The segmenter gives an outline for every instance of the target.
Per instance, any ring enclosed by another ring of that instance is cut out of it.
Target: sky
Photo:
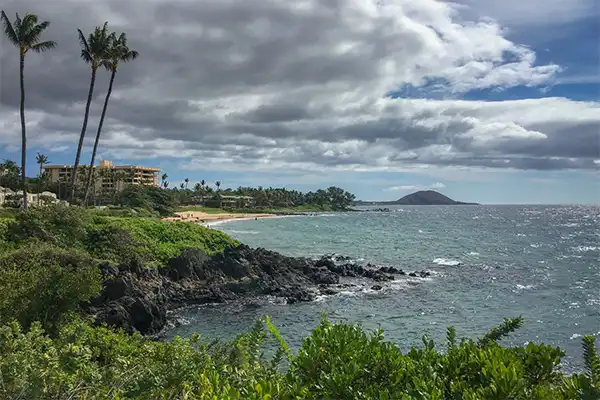
[[[47,154],[52,164],[72,164],[81,128],[91,73],[90,67],[81,60],[77,29],[88,32],[107,21],[111,31],[127,33],[129,46],[140,53],[139,59],[119,67],[101,138],[98,160],[163,168],[173,187],[189,177],[190,182],[221,180],[223,187],[251,186],[284,187],[307,191],[336,184],[364,200],[393,200],[420,189],[434,189],[456,200],[494,204],[600,204],[600,7],[597,0],[458,0],[451,2],[428,0],[53,0],[3,0],[2,7],[10,17],[32,11],[51,23],[43,39],[57,41],[57,49],[43,54],[29,53],[25,61],[26,112],[29,146],[28,175],[36,175],[35,152]],[[0,43],[0,159],[20,159],[18,52],[4,37]],[[99,70],[82,161],[88,163],[110,74]]]

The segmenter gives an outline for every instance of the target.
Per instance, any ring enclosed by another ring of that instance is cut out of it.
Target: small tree
[[[43,170],[44,164],[48,164],[48,157],[38,152],[36,156],[36,163],[40,166],[38,180],[39,178],[38,185],[38,206],[40,203],[40,196],[42,185]]]

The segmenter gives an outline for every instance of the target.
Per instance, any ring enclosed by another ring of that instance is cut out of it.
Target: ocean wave
[[[258,234],[261,232],[249,230],[228,230],[228,233],[233,234]]]
[[[571,334],[570,340],[572,340],[583,337],[583,335],[576,333],[572,335]]]
[[[594,251],[598,251],[600,250],[600,246],[578,246],[576,247],[572,247],[571,249],[578,252],[585,252]]]
[[[443,258],[435,258],[432,262],[435,264],[443,266],[458,266],[462,264],[462,262],[461,261]]]
[[[516,287],[516,289],[521,290],[527,290],[534,289],[535,287],[535,286],[530,284],[528,285],[523,285],[517,284]]]
[[[476,256],[480,255],[480,253],[476,252],[469,252],[468,255],[472,256]]]

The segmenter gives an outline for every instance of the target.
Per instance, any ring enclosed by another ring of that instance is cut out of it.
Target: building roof
[[[123,166],[112,166],[102,167],[105,168],[120,169],[124,169],[131,170],[129,169],[143,170],[153,172],[159,172],[163,170],[159,168],[130,165],[125,165]],[[72,169],[74,165],[43,165],[44,169],[61,169],[65,168],[68,169]],[[79,168],[90,167],[87,165],[81,164],[83,165],[79,165]],[[100,168],[99,166],[95,166],[95,168]]]

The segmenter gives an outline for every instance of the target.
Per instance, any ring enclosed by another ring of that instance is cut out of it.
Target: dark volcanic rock
[[[378,285],[374,285],[370,288],[373,290],[377,291],[382,290],[382,286]]]
[[[101,293],[87,305],[87,311],[95,317],[95,322],[121,327],[131,332],[138,331],[145,335],[157,333],[166,325],[166,311],[186,305],[240,301],[257,296],[270,295],[284,298],[289,304],[305,301],[313,301],[318,293],[330,296],[338,292],[330,286],[340,288],[356,286],[350,283],[340,283],[340,277],[362,277],[378,282],[390,281],[402,271],[392,267],[362,266],[347,262],[348,258],[340,256],[329,256],[317,260],[289,257],[261,248],[253,249],[243,244],[236,247],[229,247],[221,254],[210,256],[196,249],[185,249],[180,256],[172,258],[162,268],[149,268],[138,260],[117,266],[103,262],[99,267],[104,277],[104,287]],[[375,285],[373,290],[381,290],[381,285]]]

